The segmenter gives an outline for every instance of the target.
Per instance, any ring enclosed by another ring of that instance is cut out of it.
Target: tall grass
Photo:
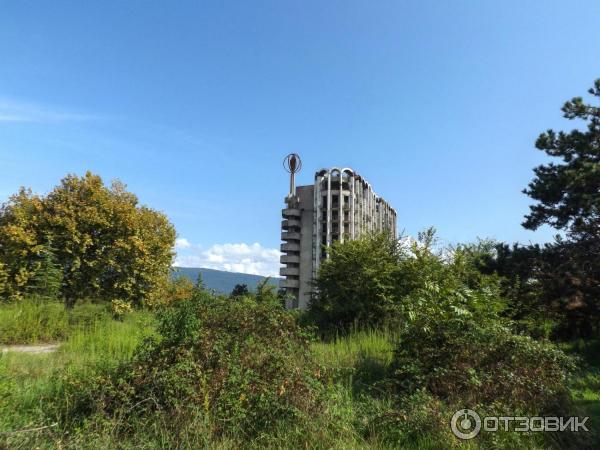
[[[61,301],[30,297],[21,301],[7,304],[0,304],[0,343],[5,345],[18,344],[52,343],[66,340],[73,334],[77,336],[102,326],[100,323],[109,323],[113,322],[108,306],[104,303],[96,303],[89,301],[81,301],[72,309],[68,310]]]
[[[392,332],[380,329],[357,331],[348,335],[339,336],[329,342],[319,342],[313,344],[313,352],[318,362],[327,369],[333,382],[342,383],[344,387],[359,392],[369,388],[387,375],[393,355],[394,344],[396,337]]]
[[[81,371],[100,365],[115,365],[131,358],[135,349],[143,339],[154,332],[154,318],[150,313],[141,311],[126,316],[121,320],[115,320],[108,318],[94,322],[90,325],[75,327],[66,342],[60,347],[59,352],[67,361],[70,368]]]
[[[68,314],[61,303],[54,301],[46,301],[34,298],[29,298],[22,301],[3,305],[0,308],[0,344],[26,344],[38,342],[54,342],[65,338],[69,330]]]
[[[44,434],[60,432],[57,427],[51,427],[31,435],[11,434],[15,431],[51,425],[59,420],[51,413],[56,402],[63,394],[63,383],[64,375],[77,372],[82,377],[92,377],[99,373],[106,371],[131,358],[135,347],[154,330],[153,317],[147,312],[138,312],[128,315],[121,321],[114,320],[106,314],[96,314],[95,320],[91,321],[89,315],[97,306],[83,306],[79,311],[75,308],[75,314],[65,340],[56,352],[45,354],[29,354],[13,352],[0,353],[0,448],[32,448],[42,443],[53,448],[52,440],[44,440]]]
[[[378,361],[385,365],[391,362],[395,338],[392,332],[379,329],[371,329],[373,330],[358,331],[348,335],[338,336],[330,342],[319,342],[313,344],[313,350],[316,357],[319,362],[327,367],[334,368],[347,368],[356,366],[359,362],[365,359],[370,359]]]

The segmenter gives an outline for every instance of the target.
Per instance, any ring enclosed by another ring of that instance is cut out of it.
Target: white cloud
[[[187,249],[186,253],[179,251],[175,262],[175,266],[184,267],[199,267],[267,276],[279,276],[280,258],[281,253],[276,249],[265,248],[258,243],[254,243],[249,245],[245,243],[233,244],[229,243],[225,244],[214,244],[206,250],[191,244],[186,240],[188,247],[176,247]]]
[[[53,123],[71,121],[77,121],[88,120],[92,118],[91,116],[69,112],[62,109],[39,104],[30,102],[26,102],[3,98],[0,98],[0,122],[14,122],[29,123],[33,122],[40,123]]]
[[[182,249],[189,248],[191,245],[187,239],[183,238],[178,238],[177,240],[176,238],[175,248],[177,248]]]

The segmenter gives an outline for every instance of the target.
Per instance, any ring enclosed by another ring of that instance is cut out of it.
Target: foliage
[[[121,319],[127,314],[132,313],[133,309],[130,303],[117,299],[111,300],[111,310],[112,314],[115,319]]]
[[[215,436],[236,432],[256,436],[282,422],[301,422],[318,413],[319,381],[319,369],[310,356],[308,336],[298,328],[293,317],[276,305],[266,302],[257,302],[250,298],[241,298],[235,302],[212,296],[205,292],[198,292],[193,298],[175,303],[161,313],[157,338],[149,340],[137,351],[131,364],[124,366],[114,378],[107,380],[108,385],[81,402],[93,401],[97,410],[112,414],[125,414],[135,408],[134,416],[150,417],[159,411],[183,420],[201,420]]]
[[[52,192],[43,197],[22,189],[0,208],[0,259],[8,270],[7,294],[11,299],[19,299],[36,285],[36,270],[40,269],[40,255],[54,254],[52,263],[60,266],[62,272],[61,293],[70,308],[77,298],[92,297],[109,300],[117,298],[136,304],[155,301],[161,285],[168,280],[175,234],[173,227],[163,214],[138,204],[136,196],[126,191],[125,186],[116,180],[107,188],[101,178],[88,172],[82,178],[68,174]]]
[[[94,327],[96,323],[111,320],[111,314],[106,304],[86,301],[79,302],[76,308],[70,309],[65,309],[61,301],[57,299],[52,299],[29,296],[19,302],[4,304],[0,306],[0,344],[28,344],[45,343],[59,341],[69,338],[71,334],[81,329]]]
[[[0,448],[95,448],[98,442],[92,443],[93,437],[88,435],[79,446],[66,438],[75,433],[74,429],[65,430],[56,425],[38,432],[16,433],[11,435],[10,431],[55,424],[68,415],[72,406],[69,386],[65,380],[77,378],[81,380],[80,389],[87,389],[87,382],[91,383],[130,358],[141,340],[152,333],[153,323],[151,316],[144,312],[137,311],[120,321],[112,320],[106,310],[106,306],[84,303],[76,305],[73,310],[67,312],[62,304],[54,302],[58,309],[66,314],[79,313],[70,318],[65,340],[56,352],[44,354],[32,354],[12,352],[0,354]],[[18,305],[10,304],[0,308],[13,308]],[[86,320],[92,314],[95,321]],[[112,448],[120,446],[116,441]],[[104,306],[102,311],[97,306]]]
[[[7,289],[7,283],[8,275],[6,265],[0,261],[0,299],[3,297]]]
[[[600,334],[600,107],[585,103],[581,97],[576,97],[565,103],[562,109],[565,118],[570,120],[579,119],[586,122],[586,128],[566,132],[550,130],[540,135],[535,146],[551,157],[561,159],[534,168],[535,177],[524,192],[537,202],[530,207],[530,214],[526,216],[523,226],[534,230],[545,224],[566,232],[567,240],[558,236],[555,242],[540,248],[536,246],[513,248],[512,260],[525,255],[532,270],[532,280],[541,286],[540,308],[553,310],[561,319],[559,333],[562,337],[587,336]],[[600,99],[600,78],[589,91],[596,99]],[[519,300],[526,302],[528,298],[519,295]],[[507,266],[509,273],[515,271]],[[526,288],[527,294],[532,291]]]
[[[271,284],[269,277],[265,278],[257,284],[255,293],[253,296],[257,303],[267,304],[276,307],[283,307],[283,304],[281,294],[273,284]]]
[[[383,380],[390,376],[399,330],[364,330],[341,336],[330,342],[311,342],[311,350],[319,364],[324,366],[319,379],[324,382],[319,402],[319,413],[312,416],[310,420],[282,421],[250,440],[246,434],[232,430],[216,436],[202,414],[192,419],[185,418],[182,410],[149,410],[152,399],[123,408],[122,414],[92,414],[81,420],[83,410],[99,401],[98,392],[106,393],[106,379],[116,380],[123,365],[130,366],[138,345],[144,337],[155,333],[153,312],[135,311],[119,321],[112,320],[102,304],[79,304],[69,312],[70,330],[66,341],[57,352],[45,355],[7,354],[0,356],[0,429],[7,432],[58,423],[41,431],[0,435],[0,448],[78,448],[87,449],[182,448],[317,448],[350,449],[379,448],[434,449],[466,446],[451,434],[448,421],[457,408],[425,391],[400,396],[386,389]],[[567,448],[564,442],[554,443],[553,433],[483,433],[466,445],[471,449],[501,448]],[[597,400],[600,393],[596,374],[588,371],[574,381],[576,393],[586,397],[576,401],[585,409],[580,415],[596,414],[590,421],[597,420]],[[598,355],[596,347],[584,346],[592,358]]]
[[[246,284],[236,284],[230,295],[231,298],[241,297],[249,294],[249,292],[248,288]]]
[[[43,228],[43,214],[44,208],[42,198],[33,194],[28,190],[21,188],[18,193],[10,197],[9,201],[0,206],[0,263],[4,265],[5,281],[5,296],[10,299],[21,299],[26,293],[28,284],[35,274],[37,256],[44,248],[45,237],[42,232]]]
[[[596,266],[594,262],[600,249],[600,245],[596,245],[590,242],[583,246],[580,242],[558,238],[554,242],[541,245],[532,245],[524,246],[516,244],[511,247],[501,243],[496,245],[494,258],[488,260],[481,270],[486,273],[495,273],[501,277],[502,293],[508,302],[507,315],[516,322],[520,330],[535,337],[548,338],[571,338],[579,336],[589,337],[600,332],[600,282],[600,265]]]
[[[484,321],[467,313],[446,311],[442,316],[427,315],[404,329],[395,352],[394,365],[394,379],[400,392],[410,394],[423,390],[451,404],[478,406],[502,405],[510,409],[535,413],[548,412],[564,403],[568,397],[566,386],[569,374],[574,368],[573,361],[553,345],[536,341],[529,337],[514,335],[508,327],[497,321]]]
[[[353,320],[358,331],[343,337],[348,344],[359,336],[377,336],[369,328],[374,325],[387,327],[393,338],[391,345],[394,351],[383,358],[375,358],[367,347],[361,351],[346,375],[341,374],[356,393],[376,398],[366,402],[375,406],[369,418],[370,428],[389,445],[402,446],[406,439],[416,439],[420,429],[442,441],[448,437],[445,424],[452,412],[466,405],[484,411],[538,414],[547,413],[565,413],[571,407],[566,386],[569,375],[574,368],[574,361],[553,345],[515,334],[513,322],[507,319],[507,302],[502,296],[504,280],[488,268],[497,257],[494,241],[481,241],[475,244],[441,248],[437,245],[434,229],[419,234],[418,239],[413,241],[404,240],[388,270],[391,287],[389,300],[386,304],[366,289],[362,296],[353,300],[366,305],[385,304],[385,316],[377,321],[365,321],[356,308],[347,323]],[[350,260],[372,254],[391,254],[387,243],[369,237],[354,243],[339,244],[327,264],[329,269],[336,268],[341,290],[344,276],[369,283],[369,266]],[[326,293],[332,305],[327,313],[345,308],[344,295],[337,298]],[[510,447],[518,438],[508,436],[492,437],[496,446],[500,442]],[[344,247],[359,248],[368,244],[380,246],[363,252],[352,252]],[[341,360],[339,355],[327,355],[326,359]],[[377,344],[381,355],[385,346],[381,342]],[[341,330],[347,334],[352,328],[345,327]],[[347,274],[351,267],[359,269]],[[390,404],[380,403],[386,398]],[[335,260],[341,257],[344,264]]]
[[[348,330],[354,326],[362,327],[383,326],[402,318],[407,306],[420,304],[419,291],[433,285],[452,295],[462,295],[467,299],[473,298],[469,291],[480,289],[498,289],[498,277],[483,274],[476,264],[487,250],[481,246],[461,246],[445,250],[436,250],[435,229],[428,229],[421,233],[415,241],[395,241],[385,234],[369,235],[356,240],[332,245],[329,259],[322,263],[316,278],[317,293],[310,306],[310,317],[323,330]],[[502,300],[496,297],[493,303],[478,306],[498,311],[503,308]]]
[[[329,258],[321,263],[316,279],[315,285],[317,293],[310,303],[310,313],[316,323],[323,329],[349,329],[353,323],[358,322],[366,326],[382,322],[394,306],[396,295],[396,282],[401,250],[399,244],[386,234],[374,234],[356,240],[334,243],[329,249]]]
[[[552,157],[563,159],[559,165],[553,162],[539,166],[534,170],[536,177],[524,192],[538,202],[530,208],[530,213],[526,218],[523,226],[534,230],[543,224],[548,224],[556,228],[569,231],[571,235],[581,238],[600,238],[600,107],[584,103],[582,97],[576,97],[565,103],[562,109],[565,119],[580,119],[588,122],[586,131],[575,129],[568,133],[551,130],[541,134],[537,140],[536,147]],[[600,100],[600,78],[588,92]]]
[[[174,302],[186,300],[191,297],[195,289],[197,289],[190,279],[184,276],[171,277],[163,286],[161,294],[153,306],[160,304],[169,304]]]
[[[539,343],[528,337],[514,335],[512,322],[501,317],[507,303],[501,298],[501,287],[497,277],[480,273],[480,267],[492,257],[492,243],[486,242],[454,248],[450,255],[444,258],[444,251],[436,253],[432,249],[433,239],[429,233],[413,245],[412,256],[401,262],[402,283],[405,295],[402,299],[397,343],[393,366],[393,379],[400,393],[407,396],[423,390],[451,404],[486,405],[497,403],[538,413],[565,397],[565,382],[574,363],[551,344]]]
[[[198,274],[196,278],[196,281],[194,286],[196,290],[200,291],[205,289],[205,287],[202,274],[201,272],[198,272]]]
[[[44,247],[38,257],[38,261],[35,267],[33,276],[30,283],[29,291],[36,296],[48,299],[54,299],[59,296],[62,285],[62,271],[60,267],[57,263],[52,249],[48,247]]]

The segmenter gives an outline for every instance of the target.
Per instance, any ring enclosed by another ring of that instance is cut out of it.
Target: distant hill
[[[241,273],[223,271],[205,268],[173,267],[173,276],[178,277],[185,276],[195,283],[200,272],[204,285],[209,289],[213,289],[218,292],[228,294],[232,291],[236,284],[246,284],[249,290],[255,290],[259,282],[263,281],[265,277],[256,275]],[[274,277],[269,280],[270,285],[278,286],[280,278]]]

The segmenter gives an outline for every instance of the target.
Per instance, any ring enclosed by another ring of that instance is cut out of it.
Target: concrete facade
[[[308,306],[312,290],[312,281],[322,260],[327,259],[327,249],[333,242],[356,239],[365,233],[387,231],[397,238],[396,212],[385,200],[374,193],[371,185],[352,169],[346,168],[333,168],[316,171],[314,185],[298,186],[285,200],[286,206],[282,211],[282,255],[280,260],[285,266],[280,269],[280,273],[284,278],[281,282],[281,287],[294,298],[287,307],[304,309]]]

